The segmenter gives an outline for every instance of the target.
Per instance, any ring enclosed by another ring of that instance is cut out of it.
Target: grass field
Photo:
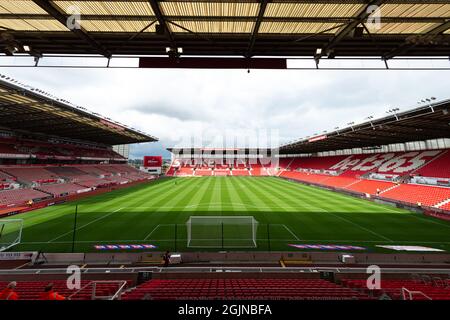
[[[221,250],[219,240],[218,248],[187,248],[186,222],[190,216],[206,215],[211,216],[253,216],[258,222],[256,248],[229,248],[228,250],[296,250],[287,244],[328,244],[364,246],[368,251],[389,252],[375,245],[421,245],[450,251],[450,223],[407,211],[288,181],[273,177],[194,177],[189,178],[170,178],[115,191],[74,202],[53,206],[16,216],[24,220],[22,242],[13,250],[41,250],[47,252],[71,252],[72,245],[75,205],[78,205],[75,252],[94,252],[94,245],[121,244],[152,244],[157,246],[157,250]],[[239,237],[243,229],[238,227],[224,232],[224,244],[234,246],[227,238]]]

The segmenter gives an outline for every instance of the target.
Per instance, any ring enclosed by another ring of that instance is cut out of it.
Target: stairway
[[[381,191],[380,194],[380,195],[384,193],[394,189],[400,186],[402,184],[399,184],[395,185],[391,187]]]
[[[450,198],[449,198],[445,200],[440,202],[433,206],[435,208],[439,208],[449,203],[450,203]]]

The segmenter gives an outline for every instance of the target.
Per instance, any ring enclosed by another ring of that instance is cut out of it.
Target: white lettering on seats
[[[353,156],[350,156],[342,160],[338,163],[329,168],[331,169],[329,170],[346,170],[357,164],[360,160],[361,159],[353,159]]]
[[[441,152],[436,150],[434,151],[426,151],[421,153],[406,163],[410,164],[408,166],[400,167],[394,170],[394,172],[401,173],[409,172],[414,170],[420,167],[440,153]]]
[[[436,156],[440,151],[427,151],[419,154],[418,152],[411,152],[400,155],[386,162],[379,167],[379,172],[384,173],[392,171],[396,173],[405,173],[416,169],[423,165],[429,159],[424,159],[425,157],[427,158]],[[406,167],[402,165],[407,164]]]
[[[386,154],[377,154],[367,158],[361,161],[359,164],[352,168],[352,171],[370,171],[378,167],[386,161],[393,158],[396,155],[393,153],[388,153]]]

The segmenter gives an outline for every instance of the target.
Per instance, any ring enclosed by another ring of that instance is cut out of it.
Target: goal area
[[[256,236],[258,223],[253,216],[191,216],[186,223],[187,231],[187,247],[196,248],[257,248]]]
[[[23,224],[23,219],[0,219],[0,252],[7,250],[12,247],[20,243],[22,234]]]

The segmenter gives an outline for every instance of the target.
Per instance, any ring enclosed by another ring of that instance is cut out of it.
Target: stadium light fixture
[[[25,52],[30,52],[31,50],[30,46],[26,45],[24,45],[23,48]]]

